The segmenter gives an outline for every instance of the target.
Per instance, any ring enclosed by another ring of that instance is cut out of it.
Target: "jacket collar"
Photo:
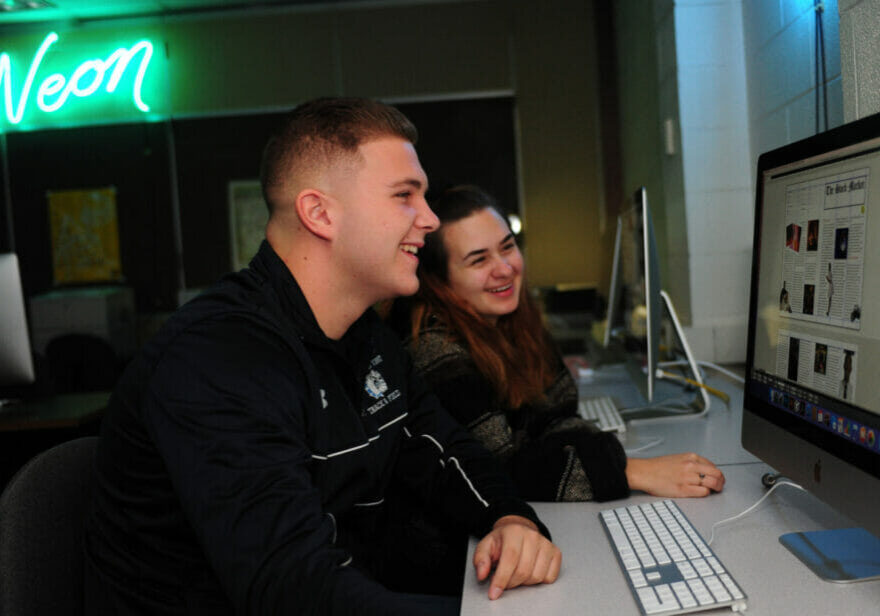
[[[329,348],[344,355],[347,347],[354,343],[363,342],[369,331],[368,323],[377,317],[371,308],[355,321],[339,342],[328,338],[321,329],[298,283],[284,262],[277,254],[268,242],[264,238],[257,253],[251,261],[249,267],[261,280],[263,284],[270,287],[279,301],[281,309],[295,324],[301,339],[311,344]]]

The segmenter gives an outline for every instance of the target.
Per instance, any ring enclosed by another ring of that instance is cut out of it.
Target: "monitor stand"
[[[779,537],[779,541],[819,577],[823,580],[838,583],[848,583],[880,579],[880,539],[862,528],[846,528],[816,531],[787,533]]]
[[[683,377],[666,372],[658,366],[656,378],[670,380],[674,382],[684,383],[697,390],[701,406],[696,398],[690,405],[691,409],[672,410],[661,408],[652,408],[651,404],[628,416],[633,423],[648,423],[681,420],[687,420],[703,416],[710,410],[710,398],[703,378],[685,335],[670,297],[666,291],[661,290],[660,295],[665,312],[669,317],[674,329],[675,336],[683,349],[686,359],[684,363],[688,366],[691,377]]]
[[[660,294],[664,304],[666,311],[669,316],[674,328],[676,336],[684,351],[686,359],[699,393],[703,401],[703,407],[699,414],[702,415],[708,412],[710,405],[710,398],[696,361],[691,350],[671,299],[666,290],[661,290]],[[660,373],[658,377],[662,379],[664,375]]]

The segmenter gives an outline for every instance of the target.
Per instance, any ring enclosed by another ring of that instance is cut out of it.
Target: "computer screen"
[[[880,491],[880,114],[763,154],[758,160],[754,240],[742,435],[743,447],[880,537],[877,495]]]
[[[633,193],[631,204],[618,216],[612,267],[604,344],[607,348],[614,339],[624,344],[635,359],[634,365],[640,374],[634,374],[636,381],[644,390],[643,394],[649,403],[653,401],[658,361],[662,306],[660,294],[659,261],[646,187],[641,187]]]
[[[23,294],[17,256],[13,253],[0,254],[0,387],[27,384],[34,381],[35,375],[27,324]]]

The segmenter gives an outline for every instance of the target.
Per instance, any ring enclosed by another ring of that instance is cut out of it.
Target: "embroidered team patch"
[[[377,399],[379,398],[387,391],[388,387],[382,375],[377,370],[370,370],[365,379],[365,390],[372,398]]]

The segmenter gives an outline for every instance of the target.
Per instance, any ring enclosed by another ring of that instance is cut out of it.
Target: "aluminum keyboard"
[[[611,397],[607,396],[587,398],[580,398],[578,405],[578,412],[581,417],[589,421],[594,422],[597,428],[602,431],[624,432],[626,429],[625,423]]]
[[[730,606],[734,612],[745,611],[747,598],[729,573],[672,499],[600,511],[600,518],[641,613],[647,616],[682,614]]]

